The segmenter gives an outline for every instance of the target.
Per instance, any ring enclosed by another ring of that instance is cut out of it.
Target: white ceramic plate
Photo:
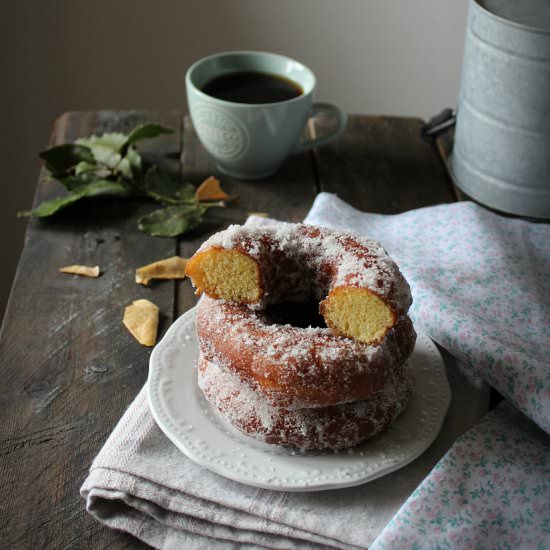
[[[196,366],[198,357],[198,345],[195,330],[195,309],[187,312],[175,321],[151,354],[148,387],[149,402],[152,413],[160,428],[175,445],[193,461],[227,478],[257,487],[289,491],[310,491],[348,487],[371,481],[407,465],[429,447],[439,432],[450,402],[451,395],[442,359],[435,345],[426,335],[419,334],[411,360],[416,380],[416,388],[410,404],[388,431],[350,450],[335,452],[304,452],[262,443],[243,435],[221,419],[204,398],[197,384]]]

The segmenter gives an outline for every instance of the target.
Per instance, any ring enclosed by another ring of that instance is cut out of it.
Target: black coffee
[[[252,104],[271,103],[285,101],[300,96],[303,92],[302,88],[296,83],[281,76],[269,73],[246,71],[229,73],[209,80],[201,89],[206,94],[219,99],[234,102]]]

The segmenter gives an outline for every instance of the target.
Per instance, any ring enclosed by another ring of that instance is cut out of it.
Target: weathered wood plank
[[[173,282],[147,288],[134,284],[134,270],[138,266],[175,253],[175,240],[152,239],[138,231],[136,219],[153,206],[139,201],[97,200],[73,207],[50,221],[31,220],[0,335],[0,368],[4,379],[0,393],[0,464],[4,503],[0,519],[0,539],[6,548],[56,547],[115,548],[135,546],[134,539],[102,527],[86,514],[79,490],[91,463],[112,429],[147,378],[149,351],[138,344],[121,324],[124,306],[141,297],[149,298],[159,306],[162,314],[161,331],[172,322],[174,287]],[[180,114],[91,112],[66,114],[56,122],[53,143],[71,141],[80,136],[109,131],[126,131],[144,120],[156,120],[177,130],[173,136],[149,143],[147,149],[153,153],[174,154],[180,150]],[[100,265],[103,273],[97,280],[59,274],[59,267],[74,263]],[[41,177],[34,203],[63,193],[59,184]]]
[[[350,116],[347,130],[341,139],[317,149],[315,155],[321,190],[334,193],[360,210],[385,214],[392,214],[435,204],[455,201],[449,180],[431,144],[425,142],[420,135],[421,120],[413,118]],[[331,123],[330,119],[320,117],[316,122],[316,132],[322,134]]]
[[[193,254],[200,244],[212,234],[233,223],[243,224],[251,212],[261,212],[280,220],[295,222],[301,221],[307,213],[317,192],[317,187],[311,154],[307,153],[289,157],[277,174],[265,180],[257,181],[242,181],[221,174],[214,163],[198,140],[189,117],[184,117],[183,148],[181,160],[183,177],[196,185],[212,174],[221,179],[223,190],[238,197],[224,209],[213,209],[209,211],[203,223],[194,231],[180,240],[180,255],[187,257]],[[197,302],[188,280],[178,284],[177,297],[177,313],[181,314]]]

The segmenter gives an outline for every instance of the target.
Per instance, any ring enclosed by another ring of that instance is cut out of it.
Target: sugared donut
[[[321,301],[319,309],[332,333],[367,343],[381,341],[389,330],[399,323],[411,304],[410,288],[394,262],[378,242],[359,235],[301,224],[283,223],[269,226],[233,226],[212,236],[203,244],[187,264],[187,274],[200,295],[203,291],[210,297],[248,304],[252,308],[261,309],[267,305],[289,301],[302,301],[311,298]]]
[[[255,384],[271,403],[294,408],[325,406],[364,400],[382,388],[394,371],[403,364],[412,352],[417,337],[408,315],[403,314],[380,342],[372,345],[333,334],[329,328],[302,328],[290,325],[271,324],[264,311],[252,310],[245,305],[223,300],[215,300],[203,295],[197,307],[196,326],[200,350],[207,359],[238,375],[244,380]]]
[[[264,442],[287,446],[295,446],[303,449],[344,448],[355,446],[370,437],[381,433],[394,421],[407,405],[412,391],[413,379],[410,367],[407,365],[395,372],[383,389],[364,401],[320,408],[288,409],[274,406],[259,392],[252,386],[242,382],[237,375],[225,370],[201,357],[198,366],[199,372],[198,376],[199,384],[206,398],[229,423],[244,433]]]

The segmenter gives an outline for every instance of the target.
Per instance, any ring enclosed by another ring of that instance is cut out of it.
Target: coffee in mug
[[[191,118],[199,139],[216,163],[221,172],[240,179],[252,180],[265,178],[275,173],[289,154],[305,151],[334,139],[340,135],[346,126],[347,116],[335,106],[323,103],[313,103],[316,80],[312,71],[300,62],[284,56],[266,52],[240,51],[216,54],[199,60],[188,69],[186,76],[186,89]],[[335,116],[337,123],[334,129],[327,135],[312,139],[300,140],[308,119],[320,113],[329,113]]]
[[[240,103],[249,103],[253,104],[264,103],[272,103],[292,99],[304,93],[299,84],[279,75],[254,71],[243,71],[231,73],[216,77],[208,81],[201,89],[205,94],[222,100]]]

